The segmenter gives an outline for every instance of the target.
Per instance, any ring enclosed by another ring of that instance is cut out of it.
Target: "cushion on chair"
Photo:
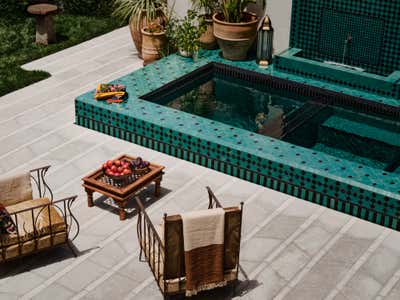
[[[35,226],[36,228],[36,237],[41,237],[51,233],[61,232],[66,231],[66,225],[63,218],[60,215],[55,206],[50,205],[51,203],[48,198],[40,198],[38,199],[30,200],[18,203],[7,207],[7,209],[17,227],[18,232],[20,236],[20,241],[26,241],[35,237]],[[1,236],[3,245],[10,245],[18,243],[18,236],[15,232],[14,234],[3,235]],[[32,220],[32,210],[21,212],[22,210],[36,207],[41,205],[47,205],[45,206],[33,209],[34,223]]]
[[[33,199],[32,191],[31,178],[29,172],[25,172],[20,174],[8,177],[0,177],[0,201],[5,207],[24,201]]]
[[[19,256],[28,254],[32,253],[36,250],[44,249],[53,246],[64,243],[67,239],[67,232],[61,232],[52,236],[48,235],[37,239],[24,242],[19,245],[15,244],[5,247],[2,251],[0,248],[0,263],[4,260],[8,260]],[[4,253],[4,259],[2,258]]]

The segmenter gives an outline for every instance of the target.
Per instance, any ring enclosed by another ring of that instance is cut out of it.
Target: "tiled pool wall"
[[[371,0],[367,1],[339,0],[332,1],[322,0],[293,0],[292,9],[290,40],[290,49],[275,57],[274,65],[276,70],[322,81],[338,84],[377,95],[391,97],[400,101],[400,41],[398,37],[400,33],[400,1],[391,1]],[[322,63],[326,60],[344,62],[349,65],[358,66],[369,72],[361,72],[347,69],[342,67],[332,66]],[[343,51],[344,41],[349,34],[353,35],[347,58]]]
[[[325,65],[321,62],[311,60],[295,56],[300,50],[293,48],[288,51],[274,58],[274,69],[284,72],[290,73],[304,77],[334,83],[375,94],[394,98],[400,100],[400,71],[394,72],[391,76],[385,77],[362,72],[353,71],[338,67],[333,67]]]
[[[394,180],[395,176],[388,176],[389,183],[375,174],[361,182],[343,175],[339,167],[332,167],[330,171],[318,170],[308,165],[317,165],[320,156],[327,157],[319,152],[301,148],[303,162],[292,152],[300,147],[265,137],[260,143],[268,146],[268,155],[258,151],[256,141],[244,140],[244,145],[227,142],[225,138],[229,132],[229,126],[223,126],[212,121],[173,110],[139,99],[143,95],[149,93],[169,82],[186,74],[212,61],[222,62],[218,55],[205,55],[204,61],[194,64],[189,60],[173,56],[130,74],[115,82],[127,84],[130,95],[127,103],[122,105],[108,105],[102,102],[93,100],[92,91],[76,98],[76,124],[180,158],[278,191],[358,217],[400,231],[400,189]],[[250,63],[238,63],[237,65],[254,71],[258,67]],[[371,185],[371,178],[380,180],[378,186]],[[376,109],[385,109],[385,107],[376,102]],[[373,169],[364,168],[363,172],[374,172]],[[289,150],[293,150],[289,156],[282,158]],[[382,189],[382,186],[390,186],[391,190]],[[349,167],[356,168],[356,164],[349,163]],[[259,136],[250,132],[250,137]],[[244,77],[247,71],[243,70]],[[266,73],[264,69],[259,72]],[[343,99],[347,98],[343,93]]]
[[[326,178],[312,173],[259,157],[234,149],[188,135],[135,118],[129,117],[89,106],[77,101],[76,108],[78,113],[76,121],[79,125],[131,142],[231,175],[302,199],[346,213],[393,229],[400,230],[400,210],[399,201],[377,193],[355,187],[350,184]],[[99,121],[96,112],[103,117]]]

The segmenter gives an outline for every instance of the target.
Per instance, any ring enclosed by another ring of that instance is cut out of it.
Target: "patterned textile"
[[[222,208],[185,213],[181,215],[183,227],[185,266],[186,278],[186,296],[192,296],[203,290],[207,290],[226,285],[224,278],[224,241],[225,213]]]
[[[6,208],[0,202],[0,233],[3,234],[8,234],[15,233],[16,231],[15,226],[10,215],[9,214]]]

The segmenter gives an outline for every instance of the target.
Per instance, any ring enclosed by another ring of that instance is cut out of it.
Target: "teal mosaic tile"
[[[398,37],[400,33],[400,0],[388,1],[373,0],[365,1],[341,0],[293,0],[292,9],[290,44],[289,50],[276,56],[274,62],[275,70],[278,70],[317,80],[340,84],[353,90],[359,90],[394,99],[399,103],[400,97],[400,41]],[[332,61],[362,68],[365,72],[354,71],[340,66],[329,66],[324,61]]]
[[[400,216],[400,186],[399,175],[395,173],[385,173],[376,169],[281,141],[186,113],[140,99],[140,96],[150,92],[211,62],[218,62],[253,71],[320,87],[336,90],[337,86],[274,71],[274,68],[262,69],[254,61],[238,62],[223,61],[218,51],[202,51],[199,62],[193,63],[191,60],[174,55],[163,59],[118,79],[113,82],[126,85],[129,96],[126,102],[121,104],[109,104],[93,99],[93,90],[76,98],[76,123],[80,125],[172,155],[291,195],[366,219],[375,221],[379,214],[382,221],[386,218],[387,227],[398,229],[397,221]],[[360,97],[373,101],[393,104],[390,99],[362,92]]]
[[[386,76],[400,69],[400,41],[398,37],[400,33],[400,1],[396,0],[389,1],[373,0],[364,1],[344,0],[293,0],[292,7],[292,13],[290,43],[290,47],[301,49],[305,52],[304,57],[316,60],[329,60],[342,61],[343,57],[344,42],[350,33],[351,37],[345,58],[345,63],[362,67],[367,69],[372,73],[380,74]]]

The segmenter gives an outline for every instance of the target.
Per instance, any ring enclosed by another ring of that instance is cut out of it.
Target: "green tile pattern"
[[[306,77],[349,86],[350,88],[357,89],[400,100],[400,38],[400,0],[385,1],[377,0],[360,1],[348,0],[293,0],[290,45],[289,51],[277,56],[275,62],[275,69]],[[344,41],[349,33],[353,37],[346,52],[345,63],[363,68],[369,73],[352,71],[345,68],[323,64],[324,60],[343,61]]]
[[[293,0],[292,11],[292,23],[290,41],[290,47],[302,49],[310,59],[327,59],[342,58],[342,45],[331,49],[325,57],[326,51],[321,51],[321,43],[325,44],[329,41],[335,43],[345,39],[347,33],[352,34],[353,38],[352,42],[357,51],[349,63],[357,65],[361,57],[371,58],[367,62],[358,64],[380,74],[389,74],[396,70],[400,70],[400,41],[398,37],[400,33],[400,0],[387,1],[375,0],[361,1],[347,0]],[[378,55],[380,59],[372,59]]]
[[[288,194],[356,216],[395,229],[399,229],[400,205],[400,183],[398,174],[386,173],[370,167],[334,157],[320,152],[300,147],[278,140],[172,109],[143,100],[139,97],[210,62],[220,62],[241,68],[313,85],[336,90],[340,87],[275,71],[271,68],[267,69],[260,68],[254,61],[232,62],[222,60],[218,50],[201,52],[199,61],[194,63],[189,59],[173,55],[163,59],[114,81],[126,85],[129,97],[126,103],[116,105],[94,100],[93,90],[76,98],[76,123],[82,126],[163,152]],[[360,94],[370,101],[395,104],[390,98],[381,97],[366,93]],[[344,94],[348,90],[341,90]]]
[[[355,120],[344,118],[339,116],[333,115],[324,122],[321,126],[332,128],[349,133],[355,135],[364,137],[372,140],[376,140],[386,144],[395,146],[400,147],[400,142],[399,135],[400,129],[397,127],[397,132],[393,131],[386,130],[383,128],[379,128],[365,124],[360,123]]]

